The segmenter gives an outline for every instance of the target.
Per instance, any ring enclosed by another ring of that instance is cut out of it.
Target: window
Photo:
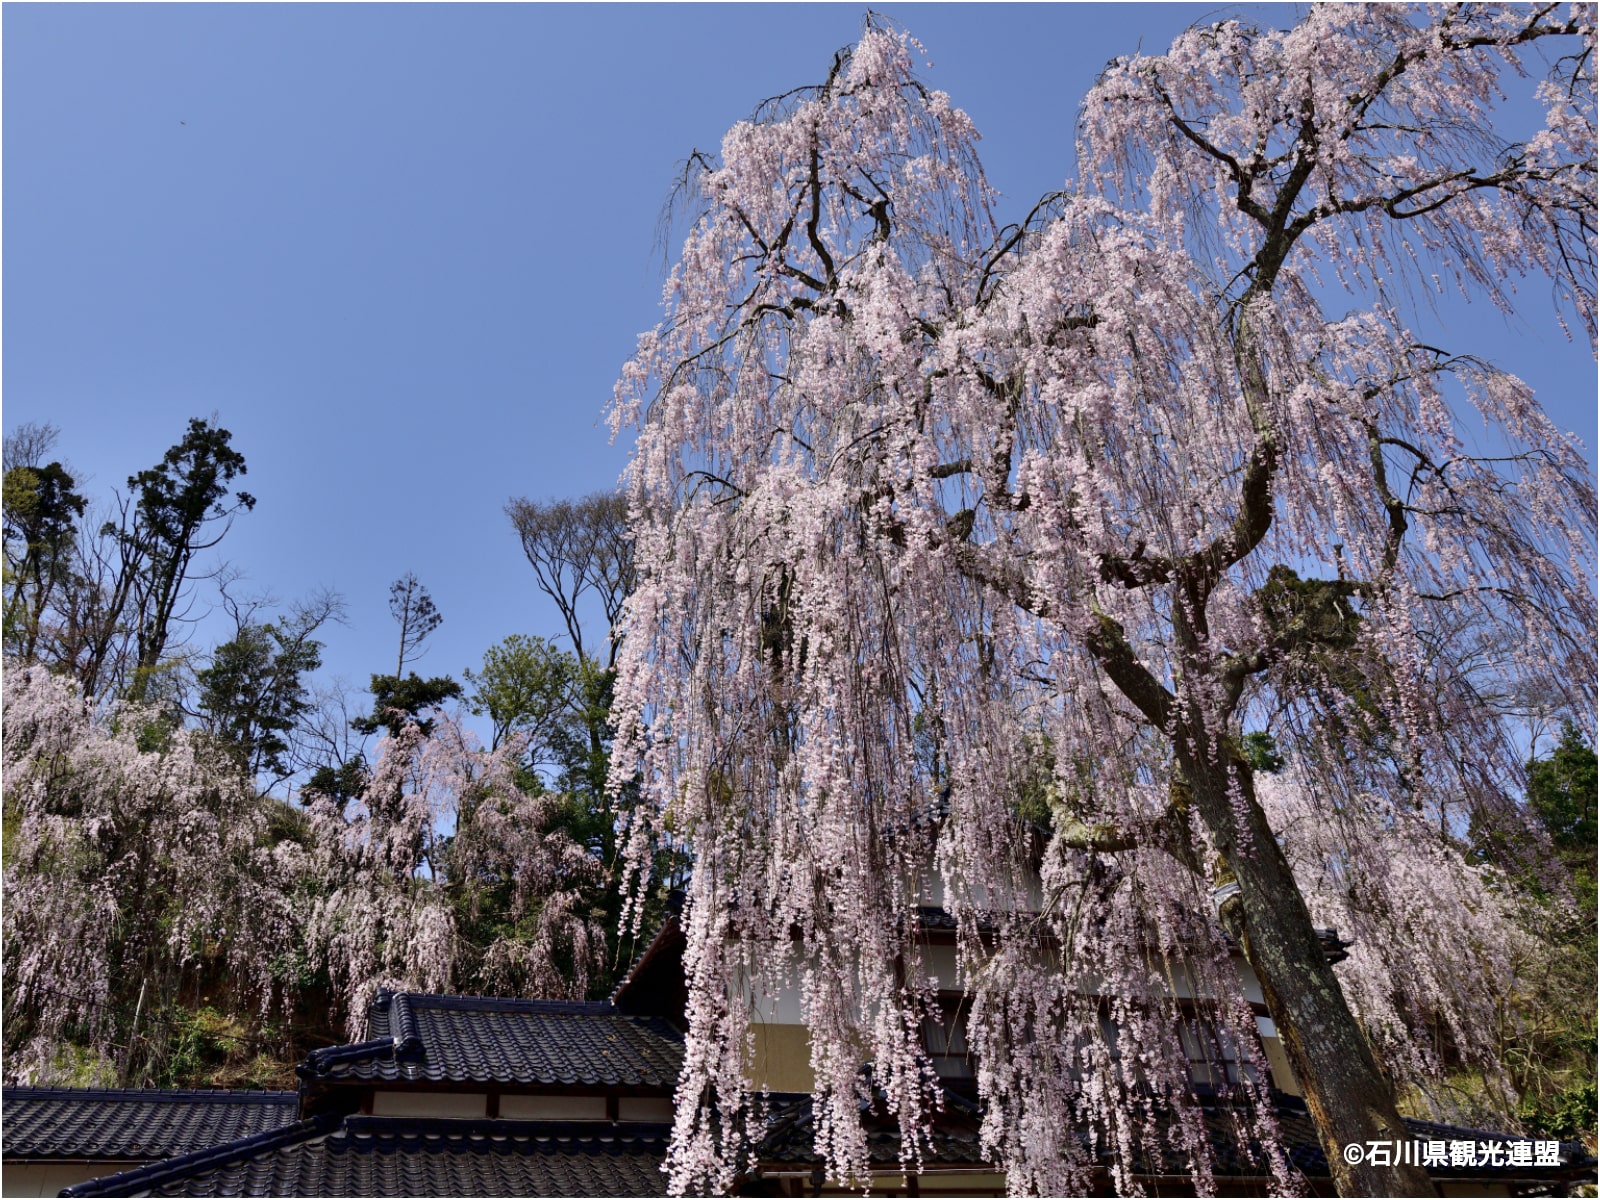
[[[1256,1068],[1250,1062],[1244,1061],[1235,1035],[1227,1029],[1220,1029],[1209,1019],[1189,1015],[1180,1024],[1180,1038],[1190,1065],[1191,1080],[1196,1085],[1220,1088],[1239,1085],[1241,1078],[1257,1082]]]
[[[924,1045],[940,1078],[950,1080],[969,1080],[975,1077],[974,1065],[968,1047],[966,1029],[969,1008],[959,997],[939,998],[940,1017],[925,1020],[923,1026]]]

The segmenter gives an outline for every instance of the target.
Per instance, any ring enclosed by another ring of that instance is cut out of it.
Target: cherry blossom
[[[517,735],[486,751],[452,713],[440,713],[427,723],[407,721],[381,743],[368,784],[349,812],[327,797],[309,797],[313,832],[303,905],[304,939],[316,962],[327,970],[353,1038],[363,1037],[369,1002],[380,987],[429,992],[463,991],[582,999],[592,976],[605,964],[605,928],[586,904],[586,893],[602,876],[602,866],[554,822],[560,796],[529,796],[519,789],[514,775],[525,745]],[[473,945],[463,923],[481,915],[489,891],[507,893],[504,931],[487,945]]]
[[[37,668],[12,667],[4,678],[4,793],[7,861],[4,879],[7,1078],[44,1083],[77,1077],[62,1052],[69,1040],[101,1056],[103,1073],[115,1078],[117,1057],[128,1054],[140,1009],[147,1018],[212,963],[224,966],[240,999],[254,998],[264,1011],[286,997],[271,964],[290,945],[294,926],[289,885],[302,864],[293,844],[272,845],[264,805],[222,755],[194,734],[166,728],[158,714],[131,704],[93,713],[70,682]]]
[[[918,1034],[933,1002],[920,910],[941,905],[958,924],[959,987],[970,993],[986,1144],[1016,1191],[1071,1194],[1107,1156],[1118,1190],[1132,1190],[1135,1163],[1163,1157],[1207,1186],[1211,1155],[1192,1095],[1182,1028],[1196,1018],[1234,1055],[1236,1110],[1281,1188],[1296,1186],[1274,1132],[1239,953],[1251,964],[1345,1194],[1432,1194],[1420,1169],[1344,1165],[1339,1145],[1403,1135],[1391,1087],[1438,1069],[1413,1043],[1419,1014],[1442,1020],[1464,1056],[1488,1054],[1476,988],[1493,969],[1445,962],[1413,982],[1401,957],[1441,938],[1442,900],[1479,906],[1484,951],[1506,949],[1488,878],[1461,861],[1470,829],[1518,823],[1516,732],[1483,687],[1542,678],[1592,729],[1595,673],[1594,484],[1577,444],[1550,424],[1526,386],[1494,365],[1426,344],[1407,327],[1402,278],[1508,306],[1523,275],[1543,275],[1594,344],[1594,9],[1483,7],[1328,6],[1284,32],[1231,22],[1185,33],[1165,55],[1117,60],[1083,102],[1080,186],[1044,199],[1023,224],[997,229],[968,118],[915,77],[912,40],[874,23],[816,87],[768,104],[686,174],[687,233],[664,294],[664,318],[625,367],[610,417],[638,435],[627,477],[640,582],[625,609],[614,782],[643,781],[628,843],[638,885],[655,838],[685,838],[695,859],[688,904],[689,1035],[671,1162],[675,1191],[728,1187],[748,1154],[750,1024],[763,996],[797,988],[810,1031],[819,1149],[837,1180],[867,1178],[860,1105],[870,1099],[899,1119],[908,1170],[920,1160],[940,1093]],[[1553,67],[1537,89],[1550,117],[1525,146],[1498,138],[1491,107],[1548,43]],[[1245,750],[1247,733],[1268,733],[1293,767],[1292,781],[1265,789]],[[1313,915],[1357,930],[1360,952],[1336,975],[1314,932]],[[1370,904],[1333,904],[1326,856],[1347,852]]]

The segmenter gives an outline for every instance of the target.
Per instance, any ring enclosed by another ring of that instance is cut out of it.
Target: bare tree
[[[558,606],[580,664],[609,671],[615,664],[619,640],[616,629],[623,601],[633,588],[635,579],[633,547],[627,531],[627,501],[614,492],[597,492],[575,500],[531,501],[523,497],[509,502],[505,510],[519,536],[523,551],[535,572],[540,589]],[[608,625],[604,661],[585,642],[580,611],[586,595],[598,602]]]
[[[442,616],[437,610],[427,590],[420,582],[414,572],[408,572],[390,586],[389,610],[399,626],[400,633],[396,677],[403,677],[407,663],[419,659],[424,652],[423,644],[442,621]]]
[[[38,656],[43,663],[73,675],[86,698],[94,698],[121,691],[136,663],[136,627],[127,614],[137,611],[136,600],[145,554],[134,532],[130,501],[119,494],[106,506],[80,520],[75,545],[75,561],[70,584],[57,597],[52,622]]]
[[[18,467],[36,468],[41,465],[59,437],[60,429],[53,424],[28,422],[3,437],[3,471],[7,473]]]

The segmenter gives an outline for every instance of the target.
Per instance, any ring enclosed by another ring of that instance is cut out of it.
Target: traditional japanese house
[[[299,1068],[299,1091],[242,1093],[5,1089],[2,1129],[6,1195],[141,1196],[616,1196],[661,1194],[685,1029],[684,935],[676,917],[668,917],[607,1002],[572,1003],[380,992],[369,1013],[367,1041],[313,1051]],[[929,1023],[927,1045],[947,1091],[919,1174],[904,1174],[897,1125],[875,1099],[862,1102],[876,1195],[1003,1195],[1006,1180],[985,1157],[979,1138],[980,1110],[961,1029],[959,997],[953,996],[948,1021]],[[807,1037],[795,998],[779,996],[762,1005],[751,1082],[766,1089],[764,1131],[734,1190],[741,1195],[848,1195],[825,1175],[816,1156]],[[1594,1159],[1573,1143],[1538,1161],[1528,1140],[1412,1122],[1418,1140],[1501,1145],[1499,1165],[1444,1167],[1431,1171],[1444,1195],[1554,1195],[1594,1176]],[[1310,1193],[1331,1193],[1329,1174],[1314,1128],[1262,1024],[1277,1122]],[[1267,1194],[1273,1186],[1219,1096],[1204,1103],[1223,1194]],[[1194,1184],[1177,1161],[1143,1161],[1137,1179],[1150,1194],[1192,1194]],[[923,914],[931,962],[952,932],[937,908]],[[1229,1063],[1196,1051],[1196,1091],[1227,1075]],[[1331,933],[1323,941],[1331,955],[1341,950]],[[1109,1171],[1098,1184],[1109,1195]]]
[[[6,1088],[4,1092],[0,1144],[3,1148],[3,1172],[0,1181],[5,1196],[55,1196],[63,1187],[282,1128],[298,1119],[299,1099],[297,1092],[48,1088]]]

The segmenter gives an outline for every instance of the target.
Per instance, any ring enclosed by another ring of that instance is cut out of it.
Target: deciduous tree
[[[309,793],[314,838],[304,936],[316,962],[327,971],[353,1038],[363,1036],[367,1002],[380,985],[431,991],[480,989],[500,994],[582,998],[591,974],[604,964],[605,932],[591,914],[585,891],[598,881],[601,866],[555,824],[561,797],[528,795],[517,787],[516,768],[523,749],[516,734],[495,750],[483,750],[450,714],[441,714],[427,727],[417,720],[399,720],[379,748],[377,759],[353,805]]]
[[[197,672],[196,709],[205,727],[227,747],[250,778],[265,777],[268,788],[289,778],[299,767],[292,753],[295,729],[313,707],[305,676],[320,668],[322,643],[313,636],[325,622],[342,618],[343,602],[336,594],[324,593],[295,605],[277,621],[257,620],[259,606],[224,600],[235,620],[236,636],[212,650],[209,664]]]
[[[148,718],[134,705],[93,713],[71,681],[34,668],[7,667],[4,684],[4,806],[6,831],[4,961],[6,1078],[83,1083],[72,1058],[75,1046],[101,1063],[96,1078],[144,1079],[158,1064],[166,1044],[151,1020],[177,1002],[181,989],[218,965],[227,971],[234,998],[260,1012],[284,996],[272,963],[293,944],[294,918],[290,898],[302,862],[295,845],[274,845],[267,831],[269,810],[240,771],[207,740],[176,729],[153,751],[138,744]]]
[[[627,501],[618,493],[598,492],[575,500],[531,501],[523,497],[509,502],[505,510],[518,534],[525,556],[534,570],[541,590],[557,605],[579,661],[607,671],[615,665],[618,640],[617,620],[634,580],[634,559],[627,529]],[[583,605],[598,602],[607,625],[604,649],[584,639]]]
[[[631,843],[642,864],[654,830],[689,836],[695,864],[688,905],[690,1030],[672,1160],[675,1189],[727,1186],[739,1162],[748,1012],[740,988],[775,989],[798,975],[811,1034],[820,1148],[838,1178],[864,1176],[863,1060],[917,1158],[935,1091],[916,1033],[930,1006],[916,930],[932,873],[957,920],[989,1149],[1018,1191],[1079,1192],[1105,1146],[1121,1186],[1139,1156],[1171,1154],[1205,1186],[1210,1156],[1178,1045],[1175,976],[1216,997],[1216,1022],[1248,1041],[1249,1011],[1229,964],[1230,944],[1254,966],[1343,1194],[1427,1194],[1420,1169],[1346,1164],[1343,1145],[1404,1137],[1390,1077],[1411,1069],[1399,1054],[1376,1059],[1317,936],[1282,840],[1299,815],[1361,840],[1382,835],[1409,897],[1477,818],[1513,819],[1521,767],[1511,730],[1429,646],[1464,620],[1498,628],[1515,651],[1508,673],[1559,677],[1573,711],[1594,712],[1594,486],[1580,451],[1511,374],[1415,336],[1396,303],[1400,278],[1510,305],[1520,276],[1541,273],[1593,345],[1594,273],[1594,12],[1591,7],[1318,7],[1288,31],[1232,21],[1188,31],[1164,54],[1113,61],[1080,110],[1082,186],[1044,199],[1019,226],[995,229],[970,121],[913,76],[910,40],[873,26],[815,88],[785,94],[689,163],[681,195],[694,207],[660,327],[645,335],[618,388],[614,424],[640,431],[627,482],[641,581],[623,611],[615,780],[641,775],[646,798]],[[1015,913],[1033,863],[1016,814],[1044,748],[1053,756],[1043,912]],[[1490,105],[1546,45],[1545,127],[1520,144],[1498,135]],[[1270,728],[1276,751],[1313,780],[1264,804],[1248,738]],[[1254,1092],[1263,1163],[1290,1184],[1268,1109]],[[1457,987],[1441,985],[1428,1000],[1481,1048]],[[1333,310],[1325,284],[1345,283],[1366,307]],[[1117,1055],[1099,1033],[1106,1003],[1123,1027]],[[1436,904],[1410,914],[1442,945]]]
[[[572,719],[571,706],[573,688],[580,669],[574,655],[559,650],[542,638],[513,634],[485,652],[481,672],[463,671],[469,689],[467,702],[473,715],[488,717],[491,723],[490,749],[496,749],[512,735],[525,733],[533,764],[551,762],[550,753],[561,727]]]
[[[627,529],[626,499],[614,492],[596,492],[578,499],[537,502],[524,498],[511,501],[506,508],[541,590],[558,606],[578,664],[570,679],[570,708],[582,737],[565,739],[563,786],[585,792],[599,806],[609,762],[612,692],[621,633],[618,621],[625,598],[632,590],[636,577],[633,548]],[[585,609],[597,604],[605,623],[603,644],[591,634],[585,638]]]

